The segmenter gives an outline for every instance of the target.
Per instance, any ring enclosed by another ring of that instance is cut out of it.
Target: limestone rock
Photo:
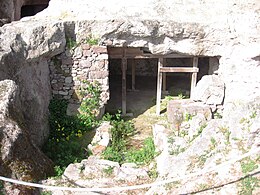
[[[112,127],[109,122],[104,122],[95,130],[96,132],[94,138],[92,140],[91,144],[88,145],[88,148],[91,152],[92,150],[93,155],[100,155],[106,148],[109,144],[111,139],[111,135],[110,130]]]
[[[191,100],[187,100],[186,99],[182,100],[172,100],[168,102],[167,109],[167,117],[169,122],[172,123],[175,129],[179,130],[181,125],[183,121],[188,120],[188,118],[191,118],[196,115],[201,114],[208,120],[209,120],[213,117],[212,116],[211,110],[209,106],[200,102],[195,102]]]
[[[52,173],[52,163],[32,142],[29,135],[28,128],[26,125],[24,116],[22,112],[22,107],[19,95],[19,88],[13,81],[9,80],[0,81],[0,147],[1,145],[0,160],[1,165],[0,168],[0,175],[8,177],[14,177],[19,180],[31,181],[38,180],[46,175]],[[12,188],[6,188],[8,194],[12,194]],[[30,190],[25,187],[23,188],[29,193]]]
[[[219,76],[215,75],[206,75],[202,77],[202,78],[197,84],[197,85],[194,90],[194,92],[192,96],[192,99],[195,101],[200,101],[207,104],[212,105],[220,105],[223,103],[224,97],[225,87],[224,83],[220,78]]]

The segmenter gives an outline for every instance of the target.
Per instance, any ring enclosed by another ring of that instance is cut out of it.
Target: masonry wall
[[[79,90],[84,81],[94,82],[96,81],[100,83],[102,91],[101,96],[101,105],[106,104],[109,98],[109,87],[108,74],[109,76],[108,67],[108,61],[107,48],[103,46],[91,46],[88,44],[82,44],[78,46],[73,48],[67,48],[65,52],[54,57],[50,62],[50,76],[52,92],[53,96],[69,100],[70,103],[79,103]]]

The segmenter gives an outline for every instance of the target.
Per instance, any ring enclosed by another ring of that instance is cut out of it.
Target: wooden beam
[[[191,86],[190,97],[191,99],[194,92],[194,88],[196,87],[197,78],[197,74],[198,70],[197,72],[193,72],[192,75],[191,82]],[[197,67],[198,67],[198,57],[194,57],[193,60],[193,68],[199,70]]]
[[[123,51],[122,66],[121,64],[122,70],[122,115],[126,115],[126,75],[127,63],[127,59],[128,58],[124,57],[125,53],[125,49],[124,47]]]
[[[161,67],[160,70],[160,72],[166,72],[175,73],[173,72],[178,73],[196,73],[200,70],[196,67]]]
[[[166,93],[167,87],[166,82],[167,84],[167,79],[166,81],[167,77],[166,79],[167,74],[166,72],[163,73],[163,77],[162,81],[163,79],[162,84],[163,88],[162,86],[163,90],[163,92]],[[166,61],[166,59],[163,59],[163,66],[167,66]]]
[[[163,66],[163,58],[159,58],[158,61],[158,69],[157,84],[157,90],[156,105],[156,115],[159,116],[160,114],[160,106],[161,98],[162,82],[162,72],[160,70]]]
[[[132,90],[133,90],[137,89],[135,87],[136,83],[135,85],[136,77],[135,75],[136,71],[136,67],[135,60],[133,59],[130,60],[132,71],[132,76],[131,74],[132,78]]]

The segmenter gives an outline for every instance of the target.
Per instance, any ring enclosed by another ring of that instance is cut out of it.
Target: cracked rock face
[[[21,110],[21,102],[19,96],[19,88],[13,81],[9,80],[0,81],[0,145],[1,149],[0,156],[0,175],[8,177],[14,177],[19,180],[33,181],[39,179],[52,172],[52,162],[34,145],[30,139],[29,132],[27,131],[27,127],[25,123],[23,123],[24,119]],[[13,194],[13,188],[14,187],[10,186],[6,188],[8,194]],[[22,189],[26,191],[26,188]]]

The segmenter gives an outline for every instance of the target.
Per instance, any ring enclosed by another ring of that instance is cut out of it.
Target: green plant
[[[211,144],[210,149],[213,150],[216,148],[217,144],[217,142],[215,138],[211,137],[210,142],[211,140]]]
[[[256,187],[259,187],[259,180],[257,178],[250,176],[249,176],[245,178],[241,181],[240,186],[241,188],[239,192],[240,195],[252,195],[253,192]]]
[[[0,195],[5,195],[4,189],[4,185],[2,181],[0,181]]]
[[[83,135],[86,131],[90,130],[98,124],[98,120],[96,118],[97,111],[99,107],[100,91],[99,85],[95,83],[83,82],[84,86],[82,86],[80,90],[82,101],[80,108],[80,113],[76,116],[67,116],[66,113],[68,101],[54,98],[50,102],[49,107],[50,117],[49,115],[50,133],[49,138],[43,149],[47,156],[52,159],[55,165],[55,175],[60,176],[64,171],[68,164],[82,160],[87,154],[84,146],[81,141]]]
[[[99,41],[99,39],[94,37],[92,36],[94,35],[91,35],[86,38],[85,43],[86,43],[92,46],[93,45],[98,45]]]
[[[78,43],[74,40],[71,38],[67,37],[66,40],[66,47],[70,50],[71,50],[75,49],[78,45]]]
[[[241,168],[243,173],[246,174],[247,174],[258,168],[258,166],[255,161],[249,158],[246,158],[245,160],[241,162]]]
[[[255,112],[254,110],[251,115],[249,117],[252,119],[256,118],[257,114],[256,110]]]
[[[98,124],[96,118],[96,117],[98,114],[100,106],[100,100],[101,88],[99,83],[97,82],[91,83],[87,81],[82,81],[81,80],[82,84],[80,87],[80,96],[82,101],[79,110],[80,108],[80,113],[78,116],[78,117],[81,121],[82,125],[89,128],[92,128]]]
[[[103,171],[107,176],[111,176],[113,172],[114,168],[111,166],[107,167],[109,168],[104,168]]]
[[[185,116],[185,121],[193,120],[192,119],[193,117],[194,116],[189,113],[186,113]]]
[[[250,175],[249,175],[244,178],[243,179],[240,183],[240,188],[239,194],[244,195],[252,195],[253,190],[257,187],[259,187],[259,180],[256,178]],[[242,172],[246,175],[250,173],[254,170],[258,168],[258,165],[256,163],[257,160],[255,160],[255,161],[250,158],[247,158],[243,160],[240,165],[241,165]]]
[[[172,155],[177,155],[184,152],[186,149],[187,148],[182,148],[179,144],[175,149],[170,151],[169,154]]]
[[[50,191],[44,191],[39,194],[41,195],[52,195],[52,192]]]
[[[157,178],[159,174],[157,170],[157,164],[155,164],[148,172],[149,177],[152,179],[156,179]]]
[[[121,113],[119,112],[113,116],[108,114],[102,119],[105,120],[109,120],[112,126],[111,131],[112,137],[111,146],[107,147],[107,148],[103,153],[103,157],[106,159],[119,162],[120,163],[124,161],[125,160],[126,144],[126,138],[134,132],[134,128],[132,123],[129,121],[122,120]]]
[[[126,153],[126,161],[129,162],[133,162],[139,164],[143,164],[143,163],[147,164],[153,160],[156,154],[155,151],[155,146],[152,138],[150,137],[144,140],[144,146],[140,149],[138,150],[134,149],[130,149],[129,152]]]
[[[185,96],[181,93],[178,94],[178,99],[185,99]]]

